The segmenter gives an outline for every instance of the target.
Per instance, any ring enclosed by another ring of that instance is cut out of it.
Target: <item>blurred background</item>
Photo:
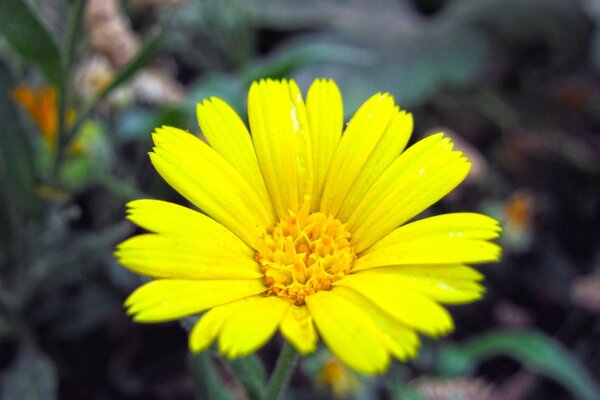
[[[151,197],[185,203],[152,169],[147,154],[151,147],[150,132],[162,123],[198,132],[194,104],[211,95],[224,98],[245,117],[247,88],[252,81],[264,77],[296,79],[304,91],[315,77],[335,78],[342,92],[347,120],[363,101],[378,91],[391,92],[400,106],[412,112],[416,121],[413,141],[433,132],[446,131],[475,163],[466,183],[434,207],[431,212],[480,211],[502,220],[504,256],[500,264],[481,266],[488,290],[483,302],[450,308],[457,324],[455,333],[434,342],[424,337],[420,357],[406,364],[394,363],[386,376],[362,377],[345,369],[324,348],[301,361],[292,378],[288,399],[515,399],[600,399],[600,234],[600,0],[288,0],[2,0],[0,10],[0,399],[257,399],[282,344],[279,336],[254,356],[230,363],[209,352],[194,357],[187,354],[187,322],[151,325],[134,324],[125,314],[121,304],[141,279],[118,265],[111,254],[116,243],[135,233],[132,225],[124,221],[124,204],[131,199]]]

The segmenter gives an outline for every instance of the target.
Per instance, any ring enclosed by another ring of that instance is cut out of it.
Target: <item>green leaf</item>
[[[331,63],[362,66],[367,65],[373,54],[367,50],[351,45],[339,43],[325,35],[310,35],[294,41],[279,50],[272,55],[259,62],[251,64],[242,74],[243,87],[248,87],[252,81],[262,78],[286,78],[302,66],[318,64]]]
[[[185,107],[178,105],[169,105],[153,111],[147,110],[141,107],[130,107],[123,111],[117,118],[116,125],[115,135],[118,140],[126,141],[143,139],[147,140],[151,132],[157,127],[163,125],[175,126],[192,130],[197,128],[197,121],[195,115],[195,110],[196,102],[190,102],[189,107]]]
[[[234,400],[234,396],[224,385],[218,374],[208,350],[198,354],[188,353],[188,368],[193,379],[196,391],[196,398],[206,400]]]
[[[419,392],[407,385],[402,383],[398,383],[393,389],[392,392],[395,396],[395,398],[406,400],[428,400],[423,396]]]
[[[48,80],[60,87],[63,79],[61,68],[61,55],[58,47],[54,39],[35,13],[31,9],[27,2],[23,0],[0,1],[0,32],[3,33],[7,40],[18,53],[25,59],[40,69]]]
[[[9,370],[5,372],[1,380],[0,398],[3,400],[18,399],[35,400],[52,400],[57,399],[57,392],[58,382],[56,368],[48,357],[34,348],[30,345],[25,345],[19,352]]]
[[[4,274],[3,279],[11,280],[10,272],[17,269],[26,259],[22,254],[25,225],[24,221],[35,221],[40,214],[41,206],[40,201],[35,192],[36,180],[32,150],[25,131],[21,125],[17,110],[10,94],[12,83],[10,71],[0,59],[0,99],[0,121],[2,121],[2,128],[0,134],[0,271]]]
[[[262,398],[263,396],[266,385],[266,372],[263,364],[259,357],[255,354],[251,354],[250,356],[229,361],[228,364],[238,379],[246,389],[250,399],[257,400]]]
[[[237,75],[213,72],[207,74],[190,88],[186,103],[186,107],[189,114],[196,116],[196,103],[214,96],[219,98],[225,101],[241,115],[244,115],[246,107],[246,98],[248,87],[247,83],[242,83],[242,79]]]
[[[600,398],[600,390],[588,372],[559,342],[537,331],[506,331],[498,330],[468,341],[460,346],[449,347],[442,349],[439,355],[438,367],[443,374],[450,375],[460,375],[465,373],[477,363],[487,358],[499,355],[510,356],[521,362],[530,369],[558,382],[580,399],[587,399],[591,400]]]
[[[0,98],[5,100],[0,101],[0,119],[2,123],[2,130],[0,136],[0,163],[4,164],[6,175],[11,183],[8,189],[12,191],[19,208],[31,214],[35,214],[39,209],[39,198],[34,194],[35,186],[34,162],[31,145],[28,140],[25,130],[19,123],[20,119],[16,117],[18,113],[15,104],[11,99],[12,82],[10,72],[4,63],[0,62]],[[2,191],[8,190],[4,185]]]

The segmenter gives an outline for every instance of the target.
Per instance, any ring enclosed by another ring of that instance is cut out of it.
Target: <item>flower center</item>
[[[321,212],[309,213],[307,204],[296,214],[291,212],[277,223],[271,226],[259,241],[256,258],[264,275],[268,295],[273,295],[288,299],[296,305],[305,305],[305,297],[322,290],[329,290],[333,283],[349,273],[356,256],[350,240],[351,235],[342,222]]]

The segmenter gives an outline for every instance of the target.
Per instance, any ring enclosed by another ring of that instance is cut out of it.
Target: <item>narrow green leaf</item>
[[[414,389],[407,385],[402,383],[398,383],[394,388],[392,392],[395,396],[395,398],[406,400],[426,400],[426,398]]]
[[[16,51],[25,59],[40,69],[47,79],[58,86],[61,86],[63,77],[61,70],[61,55],[58,47],[54,39],[38,17],[31,9],[27,2],[23,0],[12,0],[8,1],[0,1],[0,31]]]
[[[61,164],[64,147],[66,146],[66,135],[67,103],[70,96],[71,85],[69,83],[69,78],[71,75],[77,40],[80,36],[80,27],[83,17],[86,0],[77,0],[73,2],[69,15],[63,59],[63,79],[58,87],[59,93],[58,116],[58,133],[56,139],[56,145],[54,153],[52,172],[52,178],[56,179],[60,171]]]
[[[255,354],[251,354],[250,356],[229,361],[228,364],[238,379],[246,389],[250,399],[255,400],[261,399],[263,396],[266,383],[266,372],[263,364],[259,357]]]
[[[561,384],[578,398],[591,400],[600,398],[600,390],[588,372],[561,344],[552,338],[540,332],[534,331],[506,331],[498,330],[468,341],[464,345],[444,348],[439,355],[438,367],[443,374],[452,375],[458,375],[463,374],[477,363],[487,358],[499,355],[503,355],[513,357],[532,370],[556,381]]]
[[[371,52],[358,47],[336,42],[325,36],[315,35],[295,40],[271,56],[259,62],[251,64],[243,71],[242,76],[243,87],[249,86],[251,82],[263,78],[284,78],[289,76],[301,67],[311,65],[329,63],[334,63],[358,66],[366,66],[373,55]]]
[[[197,354],[188,353],[188,368],[193,379],[196,391],[196,398],[206,400],[234,400],[233,394],[227,390],[222,381],[219,377],[214,364],[208,351]]]
[[[28,212],[35,213],[39,206],[37,197],[34,192],[35,184],[35,179],[32,149],[19,119],[15,117],[18,113],[15,104],[11,99],[12,82],[10,72],[4,63],[0,62],[0,98],[4,100],[0,102],[0,120],[3,121],[0,136],[0,160],[3,164],[11,184],[10,188],[3,187],[3,191],[8,189],[13,191],[18,206]]]
[[[24,221],[35,221],[40,214],[41,206],[40,201],[35,192],[36,178],[32,150],[26,134],[20,123],[16,106],[11,100],[10,92],[13,85],[10,72],[0,59],[0,99],[0,121],[3,121],[0,133],[0,269],[1,279],[12,280],[11,271],[17,270],[20,264],[26,262],[22,252],[23,247]]]
[[[204,400],[234,400],[235,398],[231,392],[225,388],[222,381],[219,376],[216,368],[209,351],[205,351],[198,354],[188,353],[187,360],[188,370],[193,380],[196,392],[196,398]],[[189,333],[198,320],[197,316],[184,318],[179,320],[182,327]]]

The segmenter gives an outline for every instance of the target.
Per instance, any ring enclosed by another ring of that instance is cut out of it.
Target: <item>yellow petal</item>
[[[115,254],[119,262],[129,269],[140,274],[160,278],[218,279],[249,279],[263,277],[252,253],[231,246],[225,241],[221,242],[191,238],[161,235],[157,234],[143,234],[131,238],[118,245]]]
[[[259,164],[276,212],[281,217],[288,215],[289,210],[297,211],[307,195],[311,197],[313,185],[313,169],[309,128],[307,118],[306,109],[297,85],[292,81],[284,81],[262,80],[252,84],[248,98],[248,110],[250,126]]]
[[[372,186],[353,211],[347,222],[349,228],[353,233],[353,242],[357,251],[361,252],[383,237],[439,200],[457,186],[467,175],[470,164],[461,152],[453,151],[451,140],[438,134],[422,140],[411,147],[395,160]]]
[[[498,245],[485,241],[497,237],[501,229],[495,220],[484,215],[471,213],[455,213],[426,218],[400,227],[373,245],[358,258],[353,267],[354,271],[383,266],[396,265],[427,264],[480,263],[498,261],[501,254],[501,249]]]
[[[420,343],[418,336],[415,331],[409,328],[401,322],[390,315],[386,313],[369,300],[353,290],[345,287],[338,287],[335,289],[337,294],[347,299],[357,305],[369,315],[376,323],[384,339],[385,344],[393,356],[403,361],[416,356]]]
[[[241,238],[249,245],[253,245],[259,232],[273,222],[273,216],[265,208],[257,194],[240,174],[222,157],[201,140],[187,132],[171,127],[164,127],[156,130],[153,139],[155,143],[154,152],[150,154],[151,161],[161,176],[176,190],[202,210]]]
[[[225,323],[238,309],[242,303],[242,301],[236,301],[213,308],[204,314],[194,326],[191,331],[189,337],[189,347],[192,352],[197,353],[205,350],[213,343],[221,331]]]
[[[224,324],[219,337],[219,351],[230,358],[234,358],[247,355],[253,352],[262,346],[272,337],[280,323],[288,307],[292,304],[275,296],[264,297],[262,296],[254,296],[241,301],[236,311],[230,315]]]
[[[417,272],[413,269],[412,273],[400,266],[394,267],[375,268],[360,272],[356,274],[357,278],[366,278],[374,281],[388,281],[401,290],[405,290],[420,293],[431,299],[441,303],[456,304],[466,303],[481,299],[485,289],[478,283],[470,280],[450,279],[442,277],[437,277],[433,273],[427,274],[427,266],[423,266],[422,271]],[[452,270],[454,266],[444,266],[445,268]],[[448,271],[446,275],[452,275]]]
[[[367,298],[384,311],[408,326],[432,336],[438,336],[453,330],[452,320],[446,309],[427,297],[417,292],[400,287],[391,282],[369,274],[355,274],[345,277],[334,283],[335,286],[347,287],[353,289]]]
[[[401,246],[387,247],[375,250],[359,258],[354,265],[354,271],[381,266],[398,265],[425,264],[470,263],[479,263],[494,262],[500,260],[501,249],[498,245],[484,241],[468,239],[460,240],[424,239],[407,242]]]
[[[413,276],[420,279],[445,280],[450,280],[471,281],[476,282],[481,281],[484,277],[482,273],[471,267],[463,265],[451,264],[448,265],[439,264],[435,265],[411,265],[391,266],[376,268],[380,271],[401,274],[408,276]]]
[[[387,127],[395,112],[393,98],[388,94],[376,94],[362,105],[350,121],[333,155],[325,181],[323,193],[319,209],[326,214],[336,215],[358,175],[363,168],[369,156]]]
[[[317,79],[311,86],[307,94],[306,104],[310,131],[314,177],[313,192],[311,200],[311,211],[316,211],[320,203],[326,175],[334,152],[342,136],[343,122],[343,107],[341,95],[337,86],[333,80]]]
[[[236,250],[252,256],[253,252],[246,244],[230,231],[214,220],[194,210],[173,203],[157,200],[146,199],[132,201],[127,204],[127,218],[134,223],[143,228],[156,233],[179,236],[218,243],[225,248]]]
[[[306,304],[313,318],[320,335],[334,355],[351,368],[357,371],[369,374],[379,373],[386,370],[390,361],[390,357],[380,330],[370,316],[356,304],[337,294],[335,290],[320,291],[313,295],[306,297]]]
[[[449,213],[425,218],[405,225],[400,227],[379,241],[369,250],[382,247],[399,245],[414,240],[419,240],[423,238],[450,239],[460,240],[465,239],[475,239],[488,240],[497,238],[501,230],[499,223],[494,219],[485,215],[476,213]]]
[[[163,279],[150,282],[140,287],[129,296],[125,303],[128,308],[128,314],[133,315],[134,320],[140,322],[157,322],[173,320],[198,313],[209,308],[257,294],[266,291],[262,279],[246,280],[180,280]]]
[[[382,174],[402,152],[405,148],[411,135],[413,127],[413,120],[411,114],[400,110],[396,107],[394,115],[385,131],[377,143],[351,187],[338,213],[338,218],[343,221],[347,220],[358,204],[366,194],[370,188]]]
[[[300,354],[305,355],[313,352],[316,348],[318,337],[315,330],[311,315],[310,314],[305,306],[290,306],[281,322],[280,326],[281,332],[286,339],[293,345]]]
[[[200,128],[211,147],[223,156],[246,180],[249,185],[255,189],[266,210],[275,216],[271,200],[268,194],[262,174],[260,170],[250,135],[246,127],[236,112],[225,102],[218,98],[213,97],[197,105],[197,115]]]

